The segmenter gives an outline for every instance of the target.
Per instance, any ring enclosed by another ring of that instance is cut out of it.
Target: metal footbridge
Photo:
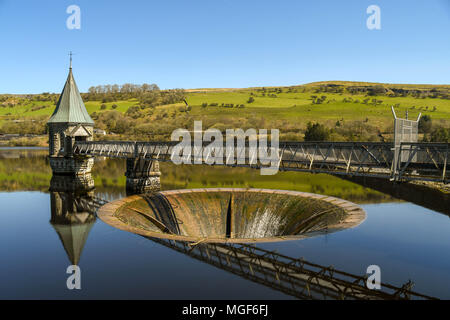
[[[397,144],[393,143],[357,142],[280,142],[277,150],[270,146],[252,148],[247,141],[244,148],[239,148],[235,145],[231,148],[224,143],[219,151],[210,148],[208,143],[191,145],[192,153],[188,154],[181,152],[180,156],[185,164],[199,164],[212,162],[216,165],[222,165],[235,167],[266,168],[273,164],[273,154],[276,153],[276,164],[279,171],[297,171],[334,174],[338,175],[378,177],[398,181],[408,181],[415,180],[449,182],[450,178],[449,143],[418,143],[404,142]],[[119,141],[76,141],[73,151],[75,156],[99,156],[115,158],[139,158],[151,161],[173,161],[173,156],[179,153],[178,142],[141,142]]]

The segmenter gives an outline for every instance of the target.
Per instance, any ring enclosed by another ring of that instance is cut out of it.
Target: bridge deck
[[[279,147],[275,148],[249,145],[248,141],[243,147],[224,145],[215,149],[210,147],[208,142],[198,146],[192,143],[190,151],[182,151],[176,142],[140,142],[118,141],[92,141],[88,142],[76,142],[74,149],[74,154],[120,158],[138,157],[150,160],[167,161],[172,161],[177,158],[186,164],[209,164],[258,168],[268,168],[275,163],[281,171],[304,171],[308,172],[337,174],[353,176],[365,176],[380,177],[400,181],[410,180],[441,181],[447,183],[450,179],[449,143],[402,143],[399,147],[395,148],[393,143],[353,142],[280,142]]]

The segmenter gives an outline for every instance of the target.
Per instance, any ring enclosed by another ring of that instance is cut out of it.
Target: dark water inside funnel
[[[55,298],[68,299],[115,298],[186,299],[292,299],[288,295],[187,256],[138,235],[116,229],[96,219],[86,237],[81,253],[79,265],[82,272],[81,290],[68,290],[66,269],[71,263],[60,236],[51,223],[51,196],[48,192],[51,174],[45,159],[45,151],[10,152],[0,156],[0,299],[30,298],[35,299]],[[359,203],[367,213],[367,219],[356,228],[298,241],[256,244],[261,247],[294,257],[303,257],[308,261],[323,265],[332,265],[337,269],[363,276],[369,265],[378,264],[381,269],[381,281],[399,286],[411,279],[415,283],[414,290],[426,294],[449,299],[450,295],[450,220],[448,216],[408,202],[401,202],[387,195],[330,176],[291,173],[262,177],[258,172],[240,168],[180,167],[162,163],[162,187],[168,189],[207,187],[246,187],[287,189],[328,194]],[[124,162],[120,161],[101,161],[94,166],[96,194],[109,199],[116,199],[125,196]]]

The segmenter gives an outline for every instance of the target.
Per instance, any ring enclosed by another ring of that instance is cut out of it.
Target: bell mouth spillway
[[[277,241],[301,239],[354,227],[363,222],[365,218],[365,211],[355,204],[338,198],[309,193],[281,190],[225,188],[212,188],[208,189],[190,189],[165,191],[149,194],[132,196],[108,203],[99,209],[98,216],[104,222],[119,229],[145,236],[193,242],[240,243]]]

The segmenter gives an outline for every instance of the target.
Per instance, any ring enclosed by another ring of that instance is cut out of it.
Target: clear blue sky
[[[308,82],[326,80],[344,80],[404,83],[450,84],[450,0],[409,1],[403,0],[317,0],[313,1],[289,0],[270,1],[260,0],[166,0],[162,1],[50,0],[30,1],[0,0],[0,93],[23,93],[60,92],[66,77],[68,65],[68,51],[74,51],[74,74],[81,91],[86,91],[90,86],[102,84],[145,83],[156,83],[162,88],[237,87],[304,84]],[[81,30],[66,29],[66,7],[76,3],[81,9]],[[381,30],[368,30],[366,9],[371,3],[381,7]]]

